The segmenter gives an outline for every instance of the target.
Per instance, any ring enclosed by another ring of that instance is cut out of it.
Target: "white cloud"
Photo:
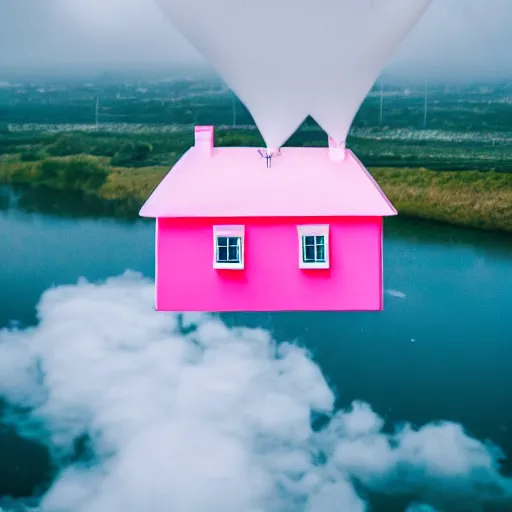
[[[333,411],[334,397],[319,369],[304,349],[291,344],[276,344],[264,330],[229,329],[216,318],[201,314],[178,316],[153,311],[153,283],[130,273],[99,284],[83,282],[46,291],[38,307],[40,322],[34,329],[0,332],[0,393],[14,404],[32,407],[31,421],[17,424],[27,435],[49,431],[54,456],[64,467],[42,502],[42,511],[67,512],[155,511],[182,510],[189,512],[338,512],[363,512],[366,508],[366,492],[418,494],[418,500],[437,506],[448,496],[468,500],[511,500],[511,483],[499,474],[499,451],[467,436],[459,425],[441,422],[415,429],[407,425],[385,434],[383,421],[368,404],[354,403],[349,410]],[[65,466],[65,458],[74,451],[73,440],[88,433],[93,457],[86,463]],[[311,415],[319,413],[332,416],[326,427],[319,431],[312,430]],[[428,510],[417,505],[408,512]],[[190,332],[182,333],[184,324]]]

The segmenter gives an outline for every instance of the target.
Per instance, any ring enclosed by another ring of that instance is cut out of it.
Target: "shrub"
[[[41,160],[44,156],[44,153],[39,149],[30,149],[32,150],[24,151],[20,156],[20,160],[24,162],[33,162]]]
[[[40,165],[39,170],[39,177],[41,183],[55,189],[68,190],[80,190],[86,192],[91,192],[95,191],[105,183],[108,175],[108,169],[102,162],[95,158],[86,156],[80,156],[68,159],[60,159],[56,158],[44,160]]]
[[[122,147],[114,156],[111,161],[112,166],[139,167],[149,165],[149,159],[151,155],[153,148],[151,144],[142,142],[129,142]]]
[[[68,156],[89,153],[89,145],[86,139],[82,135],[70,133],[66,133],[59,136],[55,143],[48,148],[48,153],[52,156]]]

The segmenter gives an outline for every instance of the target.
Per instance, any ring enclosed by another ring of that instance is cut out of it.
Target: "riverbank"
[[[483,171],[444,172],[412,167],[396,168],[370,167],[371,173],[401,214],[408,217],[439,221],[455,225],[488,230],[512,232],[512,174]],[[43,158],[35,161],[27,161],[19,153],[0,156],[0,182],[4,184],[35,187],[43,186],[54,190],[80,192],[88,196],[114,203],[128,216],[136,216],[141,206],[168,171],[168,166],[126,167],[112,165],[110,158],[85,155]]]
[[[46,158],[42,160],[30,162],[23,161],[20,155],[2,155],[0,159],[0,183],[10,185],[35,188],[43,187],[56,191],[80,193],[88,197],[115,204],[116,208],[124,215],[131,217],[136,215],[145,200],[169,170],[167,166],[152,166],[136,168],[120,167],[111,165],[108,158],[85,155]]]
[[[420,168],[404,168],[400,169],[384,168],[370,168],[371,173],[398,210],[399,214],[413,218],[437,221],[464,227],[512,233],[512,175],[507,173],[499,173],[492,171],[436,171]]]

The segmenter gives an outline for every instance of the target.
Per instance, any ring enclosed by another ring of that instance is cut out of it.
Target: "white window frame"
[[[244,269],[245,241],[245,226],[235,225],[237,226],[213,226],[213,269],[240,270]],[[240,244],[239,248],[240,260],[239,262],[217,262],[217,253],[218,245],[217,241],[219,237],[236,237],[240,238]]]
[[[298,234],[299,260],[299,268],[304,269],[326,269],[330,268],[330,255],[329,232],[329,225],[301,225],[297,227]],[[324,236],[324,244],[325,262],[304,262],[304,237],[308,236]]]

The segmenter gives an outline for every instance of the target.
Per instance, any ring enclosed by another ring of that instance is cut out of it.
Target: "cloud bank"
[[[73,286],[62,286],[46,291],[38,306],[39,324],[31,329],[0,331],[0,396],[31,411],[22,423],[13,411],[11,420],[23,434],[45,440],[62,469],[39,505],[42,512],[180,511],[195,512],[365,512],[373,494],[408,496],[413,500],[407,512],[430,512],[434,510],[479,510],[487,502],[512,505],[512,484],[499,473],[500,450],[469,437],[460,425],[438,421],[417,429],[407,424],[391,428],[367,403],[355,402],[347,410],[335,411],[333,394],[321,372],[305,349],[290,343],[276,344],[266,331],[254,329],[230,329],[212,315],[177,315],[153,312],[153,283],[131,272],[98,284],[82,281]],[[83,439],[80,458],[76,456],[76,439]]]

